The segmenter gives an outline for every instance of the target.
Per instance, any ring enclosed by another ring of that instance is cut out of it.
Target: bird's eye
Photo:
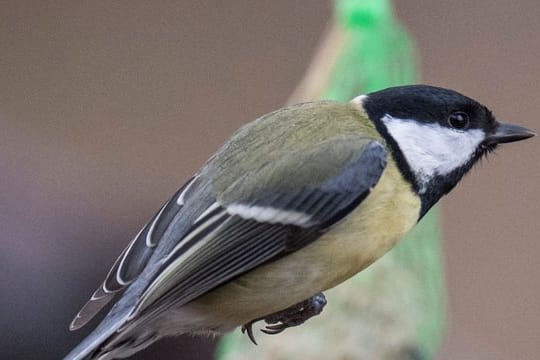
[[[450,126],[456,129],[460,129],[461,130],[467,128],[469,124],[469,118],[467,114],[463,112],[456,112],[451,114],[448,118],[448,122]]]

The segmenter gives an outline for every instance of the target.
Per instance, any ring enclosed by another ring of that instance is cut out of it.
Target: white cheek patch
[[[421,192],[425,192],[425,185],[436,175],[445,175],[460,167],[469,161],[485,137],[484,131],[477,129],[462,131],[444,127],[436,123],[423,123],[408,119],[393,118],[389,115],[385,115],[382,120],[388,131],[398,145],[421,186]]]

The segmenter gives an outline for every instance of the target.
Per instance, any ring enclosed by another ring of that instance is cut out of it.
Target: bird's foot
[[[272,335],[280,333],[285,330],[285,329],[303,324],[308,319],[321,313],[327,302],[323,293],[318,293],[310,298],[281,311],[269,315],[264,317],[253,320],[243,325],[241,329],[243,333],[247,333],[247,335],[254,344],[257,344],[253,334],[252,325],[259,320],[264,320],[267,324],[264,329],[261,329],[262,332]]]

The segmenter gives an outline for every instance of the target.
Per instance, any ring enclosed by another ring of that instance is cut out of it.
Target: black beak
[[[494,134],[489,135],[486,139],[489,142],[497,144],[513,142],[523,140],[535,136],[536,134],[535,132],[526,128],[520,126],[509,124],[503,123],[499,123]]]

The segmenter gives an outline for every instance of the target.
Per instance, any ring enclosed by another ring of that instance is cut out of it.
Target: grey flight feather
[[[76,360],[91,359],[94,352],[127,321],[128,317],[136,305],[139,298],[151,280],[160,269],[160,260],[184,234],[200,213],[212,203],[206,198],[208,191],[199,188],[198,177],[193,177],[165,204],[165,210],[169,209],[171,213],[161,212],[161,217],[170,218],[169,222],[158,228],[164,232],[157,232],[160,236],[151,256],[138,276],[129,285],[122,288],[123,294],[98,326],[63,359],[67,360]],[[198,198],[187,207],[182,204],[178,204],[177,200],[181,198],[187,203],[194,197]],[[138,254],[133,252],[130,259],[125,261],[137,261]],[[83,308],[80,313],[84,312],[86,307],[93,306],[94,301],[90,300]],[[109,273],[108,277],[117,269],[118,259]],[[92,315],[97,314],[107,303],[95,310]],[[142,240],[141,234],[148,225],[148,223],[136,239]],[[73,320],[75,324],[79,315]],[[174,204],[180,205],[175,208]],[[119,259],[124,255],[124,251]],[[155,220],[154,216],[151,221]]]
[[[186,187],[190,185],[195,178],[192,178],[181,188],[175,193],[169,201],[164,204],[160,210],[141,230],[122,252],[113,265],[105,279],[88,301],[81,309],[75,317],[70,325],[70,330],[75,330],[80,328],[88,322],[119,293],[123,290],[142,272],[154,250],[171,220],[178,212],[183,204],[178,204],[176,200]]]

